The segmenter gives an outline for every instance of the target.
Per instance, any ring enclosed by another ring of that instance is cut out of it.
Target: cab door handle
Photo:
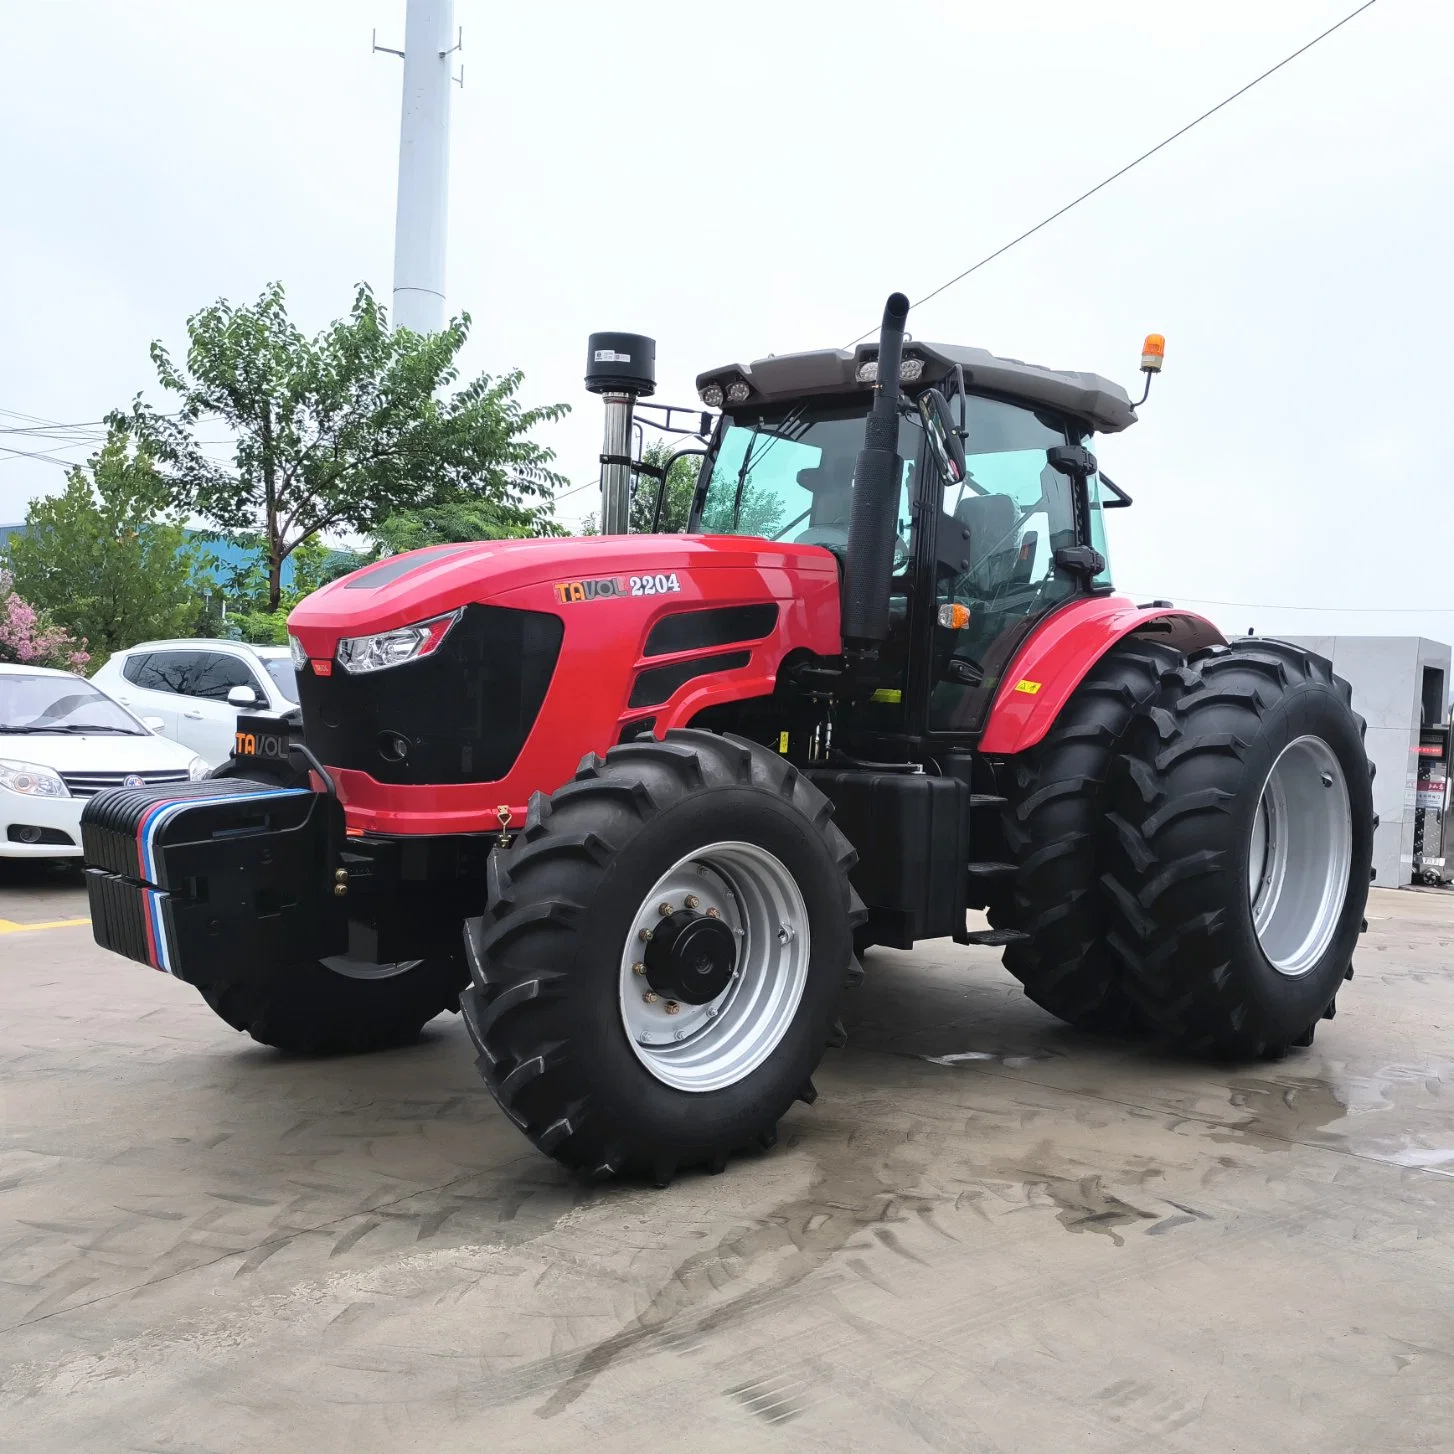
[[[202,720],[203,714],[199,711],[189,711],[184,714],[187,719],[194,720]]]

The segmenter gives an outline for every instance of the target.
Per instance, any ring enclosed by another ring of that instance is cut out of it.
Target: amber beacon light
[[[1158,333],[1151,333],[1144,338],[1140,367],[1146,378],[1146,385],[1141,399],[1137,401],[1135,407],[1143,405],[1149,395],[1152,378],[1162,370],[1165,351],[1165,337]]]

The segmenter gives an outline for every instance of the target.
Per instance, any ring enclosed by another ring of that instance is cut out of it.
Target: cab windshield
[[[841,552],[846,546],[856,460],[863,443],[869,400],[867,394],[851,401],[812,401],[791,406],[766,407],[729,417],[711,468],[698,531],[707,534],[749,535],[795,543],[821,545]],[[905,415],[900,426],[899,452],[905,461],[898,509],[900,556],[907,558],[911,492],[922,430],[916,416]]]

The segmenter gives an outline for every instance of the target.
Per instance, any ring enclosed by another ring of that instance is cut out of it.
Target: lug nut
[[[714,907],[709,907],[706,911],[707,917],[716,918],[720,918],[720,911]]]
[[[686,909],[694,910],[698,908],[700,901],[696,895],[688,894],[684,901]]]
[[[670,903],[664,902],[658,906],[658,914],[662,917],[669,917],[673,912],[673,908]]]
[[[653,991],[648,990],[643,996],[644,1003],[651,1004],[656,1003],[658,999],[658,995]]]
[[[348,878],[348,870],[341,867],[335,870],[334,876],[335,882],[347,882]]]
[[[333,891],[335,896],[340,897],[347,896],[348,890],[348,886],[346,882],[337,882],[334,886]]]
[[[674,1015],[680,1012],[680,1004],[674,1000],[666,1002],[666,1012],[670,1015]]]
[[[646,968],[643,962],[635,962],[632,966],[632,970],[635,975],[644,975],[646,972]]]
[[[642,942],[650,942],[653,936],[652,931],[648,928],[642,928],[639,932],[639,937]]]

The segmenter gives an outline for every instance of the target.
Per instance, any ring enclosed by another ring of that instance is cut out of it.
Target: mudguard
[[[83,810],[81,829],[93,931],[97,944],[191,983],[204,982],[220,972],[242,968],[261,972],[303,959],[344,952],[348,935],[342,903],[333,892],[332,865],[343,836],[343,812],[333,797],[304,788],[281,788],[239,779],[221,779],[165,788],[111,790],[95,795]]]
[[[984,754],[1013,755],[1038,745],[1091,667],[1118,641],[1137,632],[1185,652],[1226,642],[1223,633],[1211,622],[1193,612],[1162,606],[1139,606],[1123,596],[1079,597],[1051,615],[1033,631],[1006,669],[979,745]]]

